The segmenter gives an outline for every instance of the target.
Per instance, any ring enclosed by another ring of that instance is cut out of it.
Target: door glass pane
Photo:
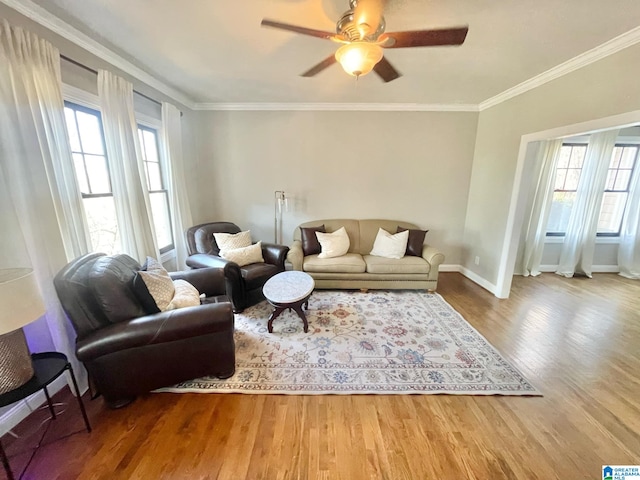
[[[168,194],[165,192],[150,193],[150,200],[154,224],[158,245],[160,249],[164,248],[173,244],[173,239],[171,230],[171,226],[168,207]]]
[[[632,170],[619,170],[616,181],[614,187],[615,190],[627,190],[630,180]]]
[[[80,111],[76,112],[83,152],[102,155],[104,154],[103,147],[101,129],[98,119],[95,115]]]
[[[95,197],[83,199],[91,241],[93,252],[102,252],[110,255],[121,251],[120,244],[120,239],[116,217],[115,208],[113,197]]]
[[[85,155],[85,161],[91,187],[91,193],[96,194],[111,193],[111,188],[109,178],[109,174],[106,163],[105,157],[93,155]]]

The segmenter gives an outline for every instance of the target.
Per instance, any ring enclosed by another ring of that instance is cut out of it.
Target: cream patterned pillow
[[[373,247],[370,253],[370,255],[388,258],[397,259],[403,258],[406,251],[409,234],[409,229],[396,234],[392,234],[381,228],[379,228]]]
[[[241,266],[243,266],[254,263],[264,263],[264,258],[263,260],[261,242],[257,242],[256,244],[241,248],[230,250],[221,251],[220,256]]]
[[[161,264],[149,256],[146,262],[146,270],[142,270],[137,272],[142,279],[147,288],[149,293],[153,298],[159,310],[163,311],[167,310],[170,303],[173,298],[175,292],[175,288],[173,282],[168,273]]]
[[[170,310],[192,306],[200,306],[200,295],[198,290],[190,283],[182,279],[174,280],[175,293],[166,310]]]
[[[252,244],[250,230],[246,230],[235,234],[223,233],[213,233],[214,237],[220,251],[220,257],[224,251],[247,247]]]
[[[321,247],[321,252],[318,256],[318,258],[329,258],[338,257],[346,254],[350,246],[350,241],[347,233],[344,227],[341,228],[331,233],[315,232]]]

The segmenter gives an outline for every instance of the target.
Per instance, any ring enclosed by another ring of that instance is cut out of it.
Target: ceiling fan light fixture
[[[352,76],[359,77],[368,74],[383,57],[383,52],[382,47],[374,43],[364,42],[354,42],[341,46],[337,51],[335,55],[336,60],[340,63],[345,72]]]

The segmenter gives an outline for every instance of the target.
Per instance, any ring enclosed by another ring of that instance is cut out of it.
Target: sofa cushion
[[[413,229],[409,229],[409,236],[405,254],[415,256],[422,256],[422,252],[424,243],[424,239],[426,234],[428,230]],[[397,229],[397,233],[399,233],[408,230],[398,225]]]
[[[233,262],[242,267],[243,266],[255,263],[264,263],[264,259],[262,253],[262,247],[261,240],[255,244],[243,247],[231,249],[222,249],[220,252],[220,256],[225,259]]]
[[[430,270],[430,264],[421,257],[411,256],[406,256],[400,259],[391,259],[369,255],[365,255],[363,258],[366,265],[366,272],[380,274],[391,274],[395,273],[402,274],[428,274]]]
[[[228,250],[232,250],[250,246],[252,242],[250,230],[242,231],[234,234],[228,233],[213,233],[215,241],[220,251],[220,256],[223,256],[223,253]]]
[[[325,228],[324,224],[318,227],[302,227],[300,228],[303,253],[304,255],[308,255],[319,254],[321,251],[321,247],[316,235],[316,231],[317,232],[325,233]]]
[[[364,273],[366,269],[366,265],[361,255],[352,253],[348,253],[339,257],[329,258],[320,258],[316,255],[306,256],[303,262],[303,271],[310,272],[352,273]]]

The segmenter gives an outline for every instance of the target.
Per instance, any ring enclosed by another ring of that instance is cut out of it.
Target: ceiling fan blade
[[[396,79],[400,77],[401,75],[390,63],[384,56],[374,67],[374,71],[379,75],[384,82],[389,82]]]
[[[318,30],[287,24],[266,19],[262,19],[261,25],[278,29],[290,31],[319,38],[327,39],[331,39],[338,36],[335,33]]]
[[[300,75],[303,77],[310,77],[314,76],[337,62],[334,54],[328,57],[307,71]]]
[[[430,30],[409,31],[401,32],[389,32],[382,35],[380,39],[384,48],[397,48],[420,47],[433,46],[460,45],[464,42],[468,31],[468,26],[451,28]]]

